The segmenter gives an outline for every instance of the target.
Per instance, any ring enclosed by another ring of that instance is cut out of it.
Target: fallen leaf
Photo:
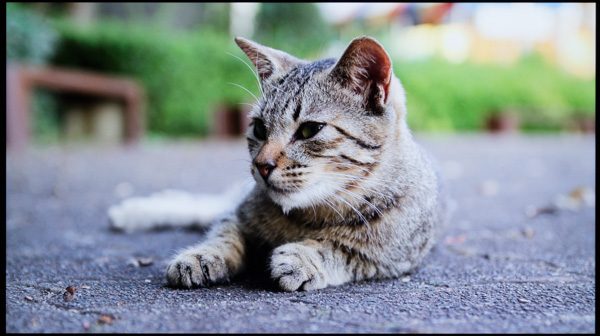
[[[595,207],[595,192],[593,189],[585,187],[578,187],[571,190],[567,195],[561,194],[556,196],[553,203],[557,208],[569,210],[576,211],[580,210],[583,206]]]
[[[569,197],[582,203],[589,206],[594,206],[595,204],[595,191],[590,188],[584,187],[579,187],[574,189],[569,193]]]
[[[114,320],[114,318],[112,315],[106,314],[102,314],[98,319],[98,323],[103,324],[107,324],[111,325]]]
[[[75,296],[69,292],[64,292],[63,295],[63,300],[67,302],[73,301]]]
[[[63,297],[64,301],[69,302],[75,299],[75,293],[77,289],[77,288],[73,286],[68,286],[63,294]]]

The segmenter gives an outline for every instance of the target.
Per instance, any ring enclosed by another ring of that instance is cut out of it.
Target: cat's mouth
[[[268,183],[267,181],[266,186],[268,189],[280,194],[288,194],[293,192],[294,190],[282,188],[280,188],[276,186],[269,182]]]

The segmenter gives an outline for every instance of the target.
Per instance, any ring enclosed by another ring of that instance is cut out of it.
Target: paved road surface
[[[106,208],[127,196],[147,194],[169,188],[201,192],[217,192],[249,172],[244,142],[148,143],[136,150],[79,148],[63,149],[54,147],[30,151],[27,155],[7,154],[7,212],[6,329],[10,332],[184,332],[188,331],[207,332],[595,332],[595,211],[589,203],[595,187],[595,137],[547,136],[494,137],[478,135],[448,136],[421,135],[417,138],[438,157],[447,181],[455,214],[442,240],[415,273],[402,279],[352,284],[312,292],[282,293],[255,279],[242,278],[227,286],[195,290],[173,290],[164,286],[163,270],[167,259],[179,248],[197,242],[203,234],[180,230],[126,234],[112,233],[107,226]],[[152,258],[154,264],[135,268],[130,260],[141,257]],[[78,287],[73,300],[65,301],[63,294],[67,286]],[[531,218],[537,208],[543,212]],[[551,206],[556,199],[559,206]]]

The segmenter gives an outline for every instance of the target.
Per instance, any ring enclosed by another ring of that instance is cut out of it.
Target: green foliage
[[[33,121],[32,125],[34,138],[34,141],[39,144],[46,143],[55,143],[59,140],[60,120],[58,102],[56,98],[52,93],[42,89],[34,90],[32,102],[32,116]]]
[[[333,37],[333,33],[332,29],[323,19],[318,9],[315,4],[307,3],[262,3],[257,14],[255,39],[262,44],[269,45],[300,57],[315,57],[326,48]]]
[[[46,64],[54,51],[58,38],[58,34],[44,18],[21,4],[6,3],[6,55],[7,61],[36,65]],[[34,141],[39,142],[57,141],[58,137],[58,112],[57,101],[53,95],[47,91],[37,90],[33,93],[32,102],[32,125],[34,137]]]
[[[243,59],[246,57],[228,36],[208,30],[203,30],[192,33],[181,33],[173,34],[164,30],[142,25],[126,25],[113,22],[105,22],[86,29],[77,28],[66,22],[60,20],[56,25],[62,36],[61,42],[54,60],[56,64],[133,77],[140,82],[146,91],[147,99],[147,120],[150,131],[159,133],[183,135],[204,135],[210,129],[211,113],[220,104],[233,105],[254,100],[250,94],[229,83],[234,82],[247,88],[256,94],[258,89],[256,80],[246,65],[227,53],[231,53]]]
[[[225,33],[229,32],[229,9],[231,5],[227,3],[191,3],[187,2],[181,3],[168,2],[156,3],[138,3],[132,2],[122,3],[115,2],[111,3],[99,3],[96,10],[100,14],[96,19],[101,21],[107,19],[118,21],[125,23],[127,22],[150,26],[160,27],[164,29],[181,30],[183,31],[196,29],[202,26],[211,27],[212,30]]]
[[[16,60],[24,63],[37,64],[44,64],[54,51],[54,47],[57,41],[57,34],[47,22],[42,17],[31,11],[24,8],[18,4],[10,3],[6,3],[6,56],[7,60],[12,61]]]
[[[61,34],[61,41],[54,59],[55,64],[133,77],[143,85],[147,95],[148,126],[153,135],[206,135],[212,121],[212,113],[221,104],[251,103],[254,99],[250,94],[230,83],[237,83],[249,89],[253,94],[258,95],[257,80],[245,64],[227,53],[231,53],[250,63],[228,35],[208,30],[202,30],[192,33],[171,33],[167,30],[145,25],[126,25],[107,22],[82,30],[62,20],[55,25]],[[394,62],[396,73],[404,85],[407,93],[409,123],[413,129],[424,131],[447,131],[480,130],[490,114],[507,111],[518,113],[525,129],[560,129],[575,116],[595,116],[595,80],[587,81],[571,76],[533,56],[511,66],[471,64],[453,64],[439,60],[416,62]],[[285,47],[273,45],[287,51]]]
[[[407,63],[396,62],[394,68],[397,75],[405,87],[407,98],[409,124],[416,130],[439,131],[457,131],[481,129],[485,124],[485,120],[493,114],[502,112],[515,113],[521,120],[524,129],[558,129],[565,125],[569,120],[578,115],[595,116],[595,80],[583,80],[569,75],[535,57],[523,60],[509,67],[468,63],[454,64],[439,60]]]

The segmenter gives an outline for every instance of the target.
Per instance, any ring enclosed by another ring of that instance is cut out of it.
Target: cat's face
[[[248,145],[253,164],[250,170],[258,185],[264,188],[271,199],[286,211],[295,208],[303,208],[324,204],[348,201],[357,198],[364,190],[363,181],[367,180],[377,167],[396,117],[394,110],[387,101],[392,74],[389,57],[378,43],[368,37],[354,40],[339,61],[329,59],[313,62],[302,61],[280,51],[265,47],[239,37],[236,41],[257,67],[263,94],[251,112],[252,121],[247,133]]]

